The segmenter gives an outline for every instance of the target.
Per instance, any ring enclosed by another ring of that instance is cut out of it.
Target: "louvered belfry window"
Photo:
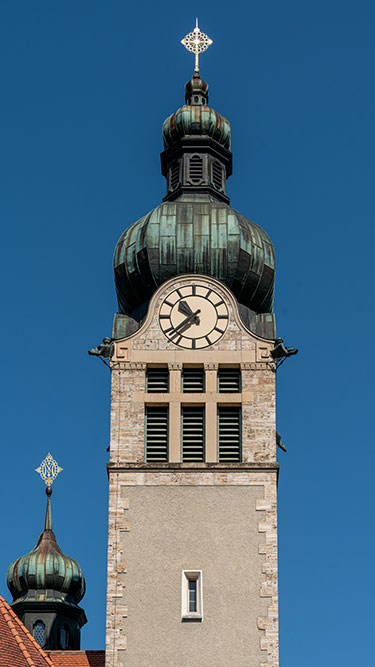
[[[145,436],[146,458],[147,462],[168,462],[168,407],[160,406],[146,406],[145,423]]]
[[[202,181],[203,177],[203,162],[202,158],[198,155],[193,155],[189,161],[189,178],[190,182],[194,184],[198,184]]]
[[[176,160],[172,165],[170,169],[170,189],[173,190],[178,186],[180,179],[179,175],[180,171],[180,164],[179,160]]]
[[[218,407],[218,454],[219,462],[230,462],[241,461],[241,411],[240,407]]]
[[[223,189],[223,170],[222,166],[219,162],[215,161],[212,164],[212,178],[213,184],[216,189],[221,190]]]
[[[182,409],[182,460],[185,462],[195,462],[204,461],[204,434],[205,430],[204,407],[196,406],[184,406]]]
[[[159,392],[169,392],[169,372],[167,368],[148,368],[146,372],[146,391],[150,393]]]
[[[241,391],[241,374],[239,368],[219,368],[218,373],[218,391],[221,393],[236,393]]]
[[[182,391],[189,393],[201,393],[205,391],[205,374],[203,369],[195,368],[184,368],[182,374]]]

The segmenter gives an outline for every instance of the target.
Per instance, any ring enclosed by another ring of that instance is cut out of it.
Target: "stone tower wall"
[[[277,553],[277,476],[275,424],[275,374],[270,352],[273,342],[255,336],[245,328],[239,318],[235,299],[220,282],[201,276],[188,276],[165,283],[154,295],[144,325],[136,334],[116,342],[114,356],[111,362],[112,380],[109,511],[108,579],[106,667],[153,667],[175,665],[180,667],[219,666],[278,667]],[[211,285],[226,301],[229,311],[229,323],[225,334],[217,344],[202,350],[184,350],[171,343],[160,330],[157,313],[160,304],[172,289],[189,283]],[[181,405],[202,403],[206,405],[206,463],[183,463],[180,459],[180,423]],[[242,406],[242,462],[225,464],[217,462],[216,410],[219,404]],[[169,463],[145,464],[144,445],[145,405],[160,404],[169,406],[170,440]],[[203,571],[203,622],[186,623],[181,621],[181,571],[197,568]],[[199,364],[205,369],[206,385],[204,394],[181,393],[181,372],[184,364]],[[163,394],[147,393],[145,383],[146,367],[153,364],[167,365],[170,373],[170,392]],[[217,369],[221,364],[241,367],[242,385],[240,394],[217,393]]]

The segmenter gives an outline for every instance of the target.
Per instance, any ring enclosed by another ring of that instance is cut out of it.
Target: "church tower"
[[[277,534],[277,479],[275,409],[275,372],[278,358],[288,351],[276,337],[273,304],[275,269],[274,247],[262,228],[231,207],[225,186],[232,169],[229,122],[208,105],[208,85],[202,80],[197,69],[185,88],[185,105],[164,121],[161,165],[168,184],[163,203],[125,230],[115,249],[114,266],[119,312],[115,315],[112,338],[91,352],[107,359],[112,377],[109,477],[109,520],[106,667],[278,667]],[[197,27],[183,42],[196,54],[209,40]]]

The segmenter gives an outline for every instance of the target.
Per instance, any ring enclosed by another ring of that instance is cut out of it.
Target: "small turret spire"
[[[46,515],[45,516],[44,531],[52,531],[52,517],[51,506],[50,497],[52,493],[52,489],[49,485],[46,489],[47,499]]]

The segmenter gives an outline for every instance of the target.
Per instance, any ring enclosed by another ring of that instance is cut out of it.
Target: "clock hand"
[[[187,315],[192,315],[193,313],[192,309],[190,307],[187,302],[183,301],[180,301],[178,308],[179,311]]]
[[[176,332],[178,333],[182,327],[189,326],[193,321],[196,325],[200,323],[200,319],[197,315],[202,311],[199,309],[194,313],[193,311],[191,315],[190,315],[178,325],[176,326],[173,334],[172,335],[174,336]]]

